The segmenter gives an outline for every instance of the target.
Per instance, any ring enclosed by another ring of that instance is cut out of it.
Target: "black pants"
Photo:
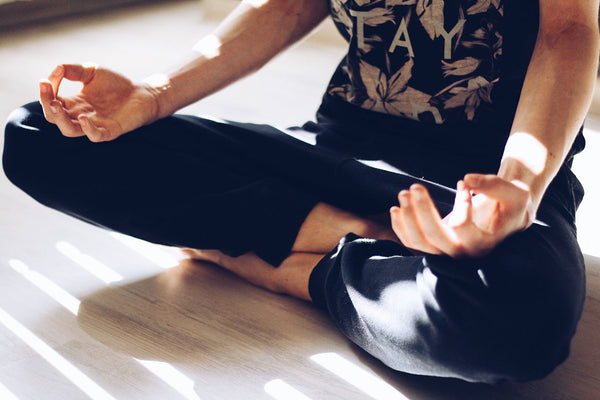
[[[91,223],[161,244],[199,248],[216,248],[235,256],[252,250],[275,266],[287,256],[303,219],[318,201],[324,201],[362,215],[383,213],[396,203],[397,192],[415,182],[425,183],[443,214],[450,210],[454,194],[447,186],[471,167],[443,159],[448,152],[436,154],[435,162],[427,161],[410,146],[387,142],[387,135],[379,135],[376,142],[339,136],[340,130],[325,123],[305,125],[303,133],[314,136],[317,146],[300,141],[270,126],[220,122],[186,116],[169,117],[110,142],[95,144],[84,138],[64,138],[53,124],[46,123],[38,103],[32,103],[12,113],[6,129],[3,165],[9,179],[41,203]],[[579,185],[566,164],[553,182],[539,210],[539,218],[549,226],[537,225],[510,237],[491,254],[481,259],[456,260],[438,256],[415,256],[398,243],[363,239],[350,234],[315,269],[309,282],[313,302],[327,310],[344,334],[363,348],[393,368],[410,373],[455,377],[473,381],[524,380],[543,377],[566,358],[585,297],[583,258],[576,241],[574,215],[580,195]],[[386,159],[392,172],[368,166],[356,159],[385,159],[391,148],[402,157]],[[440,170],[439,176],[427,172]],[[415,178],[416,173],[429,179]]]

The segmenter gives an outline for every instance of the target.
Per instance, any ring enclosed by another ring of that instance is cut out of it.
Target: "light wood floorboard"
[[[578,160],[575,169],[589,192],[580,212],[580,236],[588,267],[588,298],[570,359],[545,380],[525,384],[477,385],[457,381],[410,376],[390,370],[345,340],[324,314],[305,302],[264,292],[211,265],[181,260],[175,250],[126,240],[44,208],[0,178],[0,398],[25,400],[84,399],[273,399],[273,388],[292,388],[310,399],[509,400],[595,400],[600,392],[600,254],[597,206],[600,202],[597,180],[597,161],[600,154],[600,123],[592,116],[588,126],[588,149]],[[214,27],[216,22],[203,20],[198,2],[178,2],[72,19],[3,34],[0,38],[0,120],[5,120],[10,110],[36,97],[36,81],[60,62],[96,61],[140,79],[162,69],[192,46],[196,39]],[[190,113],[211,114],[231,119],[292,125],[311,119],[330,75],[343,53],[341,46],[309,41],[287,52],[253,77],[185,110]],[[333,372],[340,366],[345,373],[356,372],[348,382]],[[279,399],[293,399],[290,391]],[[354,385],[367,382],[367,390]]]

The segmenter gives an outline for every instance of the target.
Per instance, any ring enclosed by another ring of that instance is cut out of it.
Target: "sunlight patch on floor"
[[[376,400],[411,400],[380,378],[347,360],[341,356],[335,353],[321,353],[310,356],[310,359],[348,383],[354,386]]]
[[[1,383],[0,384],[0,398],[4,400],[19,400],[19,398],[15,395],[5,386]]]
[[[179,257],[179,258],[169,251],[164,250],[159,246],[137,238],[114,232],[110,232],[111,236],[119,241],[123,244],[161,268],[165,269],[169,269],[178,265],[183,256]]]
[[[57,353],[27,330],[14,319],[5,316],[4,324],[47,360],[56,368],[67,368],[62,373],[79,387],[90,384],[71,365]],[[76,316],[80,305],[80,301],[46,277],[28,267],[23,261],[16,259],[10,259],[9,266],[24,278]],[[134,359],[140,364],[188,400],[201,400],[194,390],[195,382],[180,372],[168,363],[157,361]],[[61,253],[81,265],[87,270],[91,266],[97,265],[105,269],[102,274],[92,274],[107,284],[115,281],[114,278],[118,275],[122,279],[119,275],[97,260],[80,252],[76,247],[67,242],[58,242],[56,246]],[[113,397],[91,397],[95,399],[108,399]],[[97,392],[99,388],[92,387],[93,392]],[[7,397],[0,397],[3,400]]]
[[[119,274],[101,262],[89,255],[82,253],[80,250],[70,243],[63,241],[56,242],[56,247],[59,252],[72,261],[80,266],[88,272],[105,283],[108,284],[120,281],[124,278]]]
[[[201,400],[196,393],[194,389],[195,384],[193,380],[189,378],[176,369],[170,364],[163,362],[151,360],[144,360],[136,359],[136,361],[149,371],[159,378],[178,392],[186,399],[191,400]]]
[[[43,358],[64,376],[93,400],[117,400],[108,393],[51,347],[20,323],[4,310],[0,308],[0,323],[30,347],[34,351]]]
[[[29,268],[23,261],[16,259],[12,259],[8,262],[11,268],[47,295],[51,297],[74,315],[78,314],[80,303],[80,301],[42,274]]]
[[[278,379],[267,382],[264,387],[265,392],[275,399],[278,400],[311,400],[311,399],[281,379]]]

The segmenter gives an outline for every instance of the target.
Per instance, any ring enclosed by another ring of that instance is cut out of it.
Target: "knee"
[[[579,255],[577,244],[568,245],[569,235],[558,232],[553,239],[560,238],[562,246],[560,254],[554,253],[552,249],[545,251],[538,251],[533,262],[528,257],[512,254],[513,264],[505,263],[502,270],[503,276],[502,281],[496,279],[499,297],[495,297],[488,310],[490,321],[489,326],[481,328],[480,335],[489,335],[487,339],[483,339],[480,351],[484,356],[480,364],[483,369],[488,371],[493,380],[522,382],[541,379],[547,376],[568,357],[572,340],[582,313],[585,296],[585,276],[583,260]],[[505,272],[511,269],[518,271],[513,274]],[[556,222],[553,227],[558,230],[560,225]]]
[[[49,124],[45,119],[40,105],[37,102],[26,105],[17,109],[10,114],[5,128],[4,145],[2,157],[3,170],[8,179],[16,185],[22,187],[27,178],[33,174],[44,163],[39,157],[40,154],[48,151],[46,141],[43,140],[41,132],[53,129],[54,125]]]
[[[404,372],[461,379],[469,382],[493,384],[504,382],[526,382],[544,378],[566,359],[569,353],[570,340],[560,343],[543,343],[543,337],[538,340],[498,337],[490,337],[490,332],[486,338],[479,333],[475,336],[464,334],[459,337],[439,337],[434,341],[421,338],[417,345],[407,350],[404,343],[395,349],[384,354],[374,354],[390,367]]]
[[[513,305],[502,304],[498,307],[486,307],[483,313],[473,312],[471,316],[459,321],[461,329],[445,329],[443,338],[432,346],[433,358],[442,365],[446,366],[455,373],[455,377],[474,382],[495,383],[504,381],[519,382],[538,380],[547,376],[568,357],[572,338],[574,334],[579,315],[578,307],[563,307],[555,306],[548,300],[548,307],[544,308],[541,304],[529,307],[523,302],[517,302]],[[471,314],[465,305],[466,313]]]
[[[498,316],[493,323],[484,328],[480,327],[469,339],[462,348],[473,367],[466,370],[472,374],[467,380],[481,381],[489,383],[494,383],[503,381],[522,382],[537,380],[545,378],[557,367],[566,360],[569,354],[571,341],[575,331],[576,320],[564,315],[558,310],[554,309],[555,320],[551,315],[542,316],[531,313],[524,313],[520,315]]]
[[[511,343],[504,346],[498,346],[490,351],[485,352],[487,361],[480,367],[483,374],[483,381],[489,383],[494,383],[506,381],[515,382],[524,382],[538,380],[545,378],[568,357],[570,346],[570,339],[560,343],[544,343],[543,337],[538,340],[525,340],[520,343]]]

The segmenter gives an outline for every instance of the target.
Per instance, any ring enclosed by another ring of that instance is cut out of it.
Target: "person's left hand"
[[[401,191],[398,196],[400,207],[392,207],[390,211],[393,230],[404,245],[409,248],[421,252],[440,255],[447,255],[454,258],[483,256],[488,253],[510,234],[526,229],[533,223],[537,208],[527,187],[517,182],[510,182],[496,175],[467,174],[463,181],[458,181],[455,202],[452,212],[442,219],[425,187],[416,183],[408,190]]]

